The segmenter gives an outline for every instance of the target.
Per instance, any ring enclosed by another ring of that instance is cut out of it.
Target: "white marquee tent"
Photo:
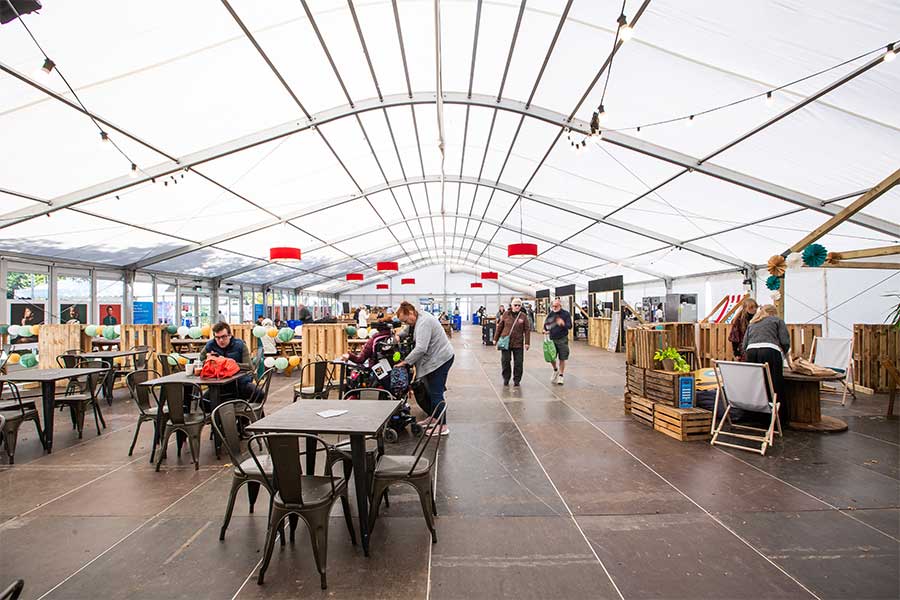
[[[900,3],[891,0],[803,1],[626,0],[623,8],[634,38],[615,44],[622,2],[575,0],[316,0],[141,2],[47,0],[42,11],[21,17],[35,38],[16,20],[0,27],[0,249],[6,260],[164,274],[230,283],[334,294],[363,293],[384,277],[374,270],[376,261],[397,260],[404,275],[434,266],[498,271],[512,289],[541,288],[621,274],[636,293],[652,287],[701,291],[709,298],[735,292],[747,274],[764,281],[766,263],[897,169],[900,162],[900,61],[885,61],[886,48],[900,40]],[[843,307],[838,324],[882,320],[891,301],[880,296],[900,286],[897,270],[799,273],[787,301],[792,320],[819,319],[824,309]],[[900,237],[900,187],[895,187],[819,241],[831,251],[895,245]],[[302,247],[304,260],[292,266],[268,262],[270,246]],[[540,255],[524,262],[507,258],[506,245],[521,241],[537,243]],[[602,135],[586,136],[593,111],[603,104]],[[46,53],[57,68],[39,78]],[[365,274],[363,285],[343,279],[351,271]]]

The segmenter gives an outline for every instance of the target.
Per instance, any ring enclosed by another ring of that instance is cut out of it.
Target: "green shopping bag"
[[[556,347],[554,343],[549,337],[545,337],[543,344],[543,348],[544,358],[546,362],[551,363],[557,359],[557,351]]]

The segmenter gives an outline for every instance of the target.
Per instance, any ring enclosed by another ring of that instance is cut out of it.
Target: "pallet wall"
[[[316,361],[321,357],[327,360],[335,359],[348,352],[349,348],[344,324],[309,324],[303,326],[303,340],[301,354],[301,366]],[[305,386],[314,385],[312,369],[304,371],[302,383]]]
[[[886,393],[890,391],[890,382],[888,373],[881,363],[881,357],[891,358],[895,366],[900,364],[900,330],[890,325],[855,324],[853,334],[853,366],[854,384],[876,393]]]
[[[41,326],[40,333],[38,337],[38,368],[58,368],[56,357],[67,350],[80,348],[82,326],[78,324],[52,324]]]
[[[588,323],[588,345],[604,349],[608,349],[611,323],[611,319],[599,317],[591,317]]]
[[[699,344],[698,357],[701,368],[710,368],[714,360],[734,360],[734,356],[731,343],[728,339],[732,324],[718,323],[700,323],[699,328]],[[786,324],[791,341],[791,354],[793,358],[802,357],[809,358],[814,338],[822,335],[822,326],[818,324]]]

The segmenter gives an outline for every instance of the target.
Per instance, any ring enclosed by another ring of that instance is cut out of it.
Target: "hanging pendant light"
[[[499,276],[498,272],[490,271],[486,271],[481,273],[481,279],[486,280],[498,280]]]
[[[349,281],[363,281],[365,276],[361,273],[349,273],[347,274],[346,275],[346,280]]]
[[[289,247],[271,247],[269,253],[270,261],[282,263],[295,263],[301,261],[301,251],[299,248]]]
[[[399,267],[397,262],[389,261],[385,261],[381,262],[377,262],[376,267],[378,271],[398,271]]]
[[[388,290],[390,286],[388,286],[390,285],[385,283],[381,283],[376,285],[376,289],[379,290]]]
[[[514,243],[508,245],[508,257],[516,259],[532,258],[537,256],[538,252],[537,245],[532,243]]]
[[[480,282],[472,282],[470,285],[470,287],[474,289],[478,289],[483,288],[483,284]]]
[[[402,278],[401,280],[401,284],[404,285],[414,285],[416,282],[415,278]]]

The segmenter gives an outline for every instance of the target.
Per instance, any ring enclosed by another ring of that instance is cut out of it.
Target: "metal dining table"
[[[85,360],[102,360],[110,362],[110,375],[104,383],[103,389],[104,397],[108,402],[112,402],[114,383],[114,359],[132,356],[136,356],[142,354],[147,354],[148,350],[140,350],[131,349],[127,350],[114,350],[87,352],[81,352],[74,355]]]
[[[403,401],[377,400],[303,400],[294,403],[249,425],[247,431],[255,433],[290,433],[346,435],[350,436],[352,465],[362,544],[365,555],[369,556],[368,516],[369,512],[365,436],[379,436],[388,420],[400,407]],[[306,439],[306,474],[314,473],[316,458],[315,440]],[[327,410],[347,410],[343,415],[326,418],[316,414]]]
[[[105,372],[107,368],[60,368],[42,369],[38,368],[24,369],[10,373],[0,375],[0,381],[15,383],[40,383],[42,394],[43,429],[48,453],[52,452],[55,405],[56,383],[63,380],[68,380],[76,377]]]

